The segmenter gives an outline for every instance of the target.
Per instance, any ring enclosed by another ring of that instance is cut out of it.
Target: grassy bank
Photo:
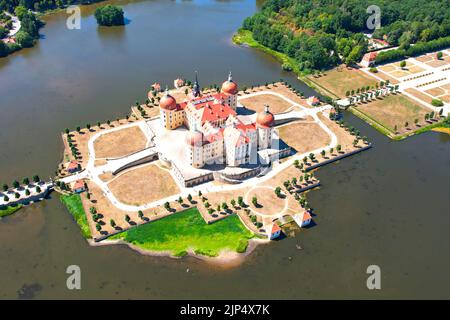
[[[200,214],[196,208],[192,208],[156,221],[135,227],[124,232],[111,237],[108,239],[121,239],[146,250],[165,252],[166,250],[175,256],[181,256],[186,255],[188,250],[192,249],[195,253],[211,257],[218,256],[221,251],[225,249],[231,250],[237,252],[245,252],[248,245],[248,240],[255,236],[243,226],[238,217],[234,215],[209,225],[205,223]]]
[[[24,206],[20,205],[15,205],[17,206],[10,206],[0,207],[0,218],[3,217],[10,215],[21,209]]]
[[[88,223],[85,211],[83,207],[80,195],[76,194],[72,195],[61,195],[60,198],[63,203],[67,208],[81,229],[83,237],[87,238],[91,238],[91,232]]]

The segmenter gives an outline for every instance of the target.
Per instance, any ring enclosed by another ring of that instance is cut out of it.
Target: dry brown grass
[[[414,120],[417,119],[420,121],[424,121],[424,115],[428,112],[426,108],[420,105],[406,97],[400,94],[395,95],[391,95],[379,100],[365,104],[358,105],[356,108],[369,116],[393,131],[396,125],[398,133],[408,132],[411,128],[415,129]],[[409,126],[405,127],[405,122],[409,122]]]
[[[319,148],[326,145],[330,142],[330,137],[318,124],[314,123],[308,123],[296,122],[291,124],[285,125],[278,128],[280,137],[286,144],[295,149],[298,153],[302,153]]]
[[[256,111],[254,112],[259,112],[263,111],[266,104],[270,106],[270,111],[275,114],[285,112],[292,105],[280,97],[273,95],[267,94],[259,95],[247,98],[244,97],[240,99],[240,103],[243,104],[246,108]]]
[[[179,189],[169,173],[153,164],[150,164],[127,171],[118,176],[112,181],[108,185],[111,191],[116,197],[121,202],[132,205],[141,205],[167,197],[178,193]]]
[[[358,148],[353,147],[353,141],[355,140],[355,136],[351,135],[348,131],[341,127],[335,122],[331,120],[326,116],[319,114],[319,119],[333,131],[337,137],[338,143],[339,144],[340,144],[342,148],[342,152],[349,152],[354,150]],[[332,155],[330,156],[336,156],[337,154],[336,150],[334,150]],[[329,150],[326,150],[327,154],[329,153]],[[320,156],[316,157],[320,160]]]
[[[445,94],[446,93],[445,90],[439,87],[435,87],[437,88],[433,88],[425,91],[427,93],[435,97],[437,97]]]
[[[105,134],[101,136],[94,141],[95,154],[96,158],[115,158],[120,157],[144,149],[148,140],[138,125],[131,127]]]
[[[114,177],[114,175],[110,172],[106,172],[104,173],[99,175],[99,177],[102,181],[107,182],[113,179]]]
[[[264,91],[270,91],[281,94],[282,95],[300,105],[305,107],[310,108],[310,107],[307,103],[305,98],[302,98],[299,96],[289,88],[282,83],[278,82],[274,84],[270,84],[266,87],[265,85],[255,87],[252,89],[247,89],[246,94]],[[245,99],[245,95],[241,90],[239,93],[240,99]]]
[[[439,97],[439,99],[446,103],[450,103],[450,95],[446,95]]]
[[[378,82],[375,78],[371,78],[361,71],[357,69],[349,69],[345,67],[340,67],[326,72],[325,76],[315,78],[313,77],[309,77],[313,82],[317,83],[321,86],[330,91],[339,97],[345,97],[346,92],[355,89],[360,88],[363,86],[374,86]]]
[[[418,90],[411,88],[407,88],[409,89],[404,90],[408,93],[412,95],[426,103],[431,103],[432,97],[429,96]]]
[[[247,196],[247,201],[250,205],[253,211],[257,212],[263,215],[271,215],[282,212],[285,207],[287,199],[277,197],[274,192],[274,190],[266,187],[256,187],[249,192]],[[258,205],[254,206],[251,202],[254,196],[256,196]]]

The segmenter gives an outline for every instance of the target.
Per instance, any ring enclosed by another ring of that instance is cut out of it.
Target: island
[[[308,97],[283,80],[240,89],[231,72],[220,86],[214,85],[202,89],[196,72],[193,81],[178,78],[171,89],[156,82],[150,88],[145,102],[136,101],[127,117],[64,130],[62,137],[65,149],[63,159],[53,186],[81,229],[83,236],[93,245],[124,244],[144,254],[178,257],[190,255],[212,262],[229,263],[240,261],[258,245],[291,236],[298,230],[314,227],[313,217],[318,214],[308,203],[306,194],[321,184],[313,172],[320,167],[368,149],[372,146],[358,130],[345,124],[339,109],[314,96]]]
[[[124,15],[123,9],[119,7],[112,5],[107,5],[97,8],[95,11],[95,17],[97,21],[98,24],[102,26],[114,26],[123,25],[125,24]]]

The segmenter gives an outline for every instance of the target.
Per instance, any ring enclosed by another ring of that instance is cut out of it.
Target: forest
[[[100,0],[0,0],[0,12],[7,11],[13,13],[16,7],[22,6],[33,11],[42,12],[59,8],[63,8],[69,5],[78,4],[87,4],[102,1]]]
[[[400,54],[413,51],[411,45],[416,44],[423,49],[437,46],[431,44],[427,47],[426,43],[445,43],[440,38],[450,36],[450,8],[448,1],[434,0],[266,0],[260,12],[244,20],[242,28],[252,32],[253,38],[261,44],[272,49],[287,55],[295,60],[300,70],[304,71],[328,69],[341,63],[352,64],[360,60],[363,55],[368,49],[368,41],[364,33],[371,33],[374,38],[385,40],[392,45],[399,46]],[[374,30],[368,30],[366,24],[373,12],[367,13],[367,8],[371,5],[377,5],[380,9],[380,16],[381,28]]]

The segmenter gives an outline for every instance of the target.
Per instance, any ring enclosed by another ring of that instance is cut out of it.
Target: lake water
[[[309,193],[308,198],[316,213],[316,227],[301,231],[296,237],[259,247],[239,268],[225,269],[208,265],[193,258],[176,259],[142,256],[124,246],[90,247],[81,236],[78,228],[55,194],[52,199],[26,208],[14,215],[0,220],[0,298],[146,298],[153,299],[226,298],[450,298],[450,235],[449,231],[450,140],[448,135],[430,132],[399,142],[392,142],[349,113],[345,118],[375,144],[371,150],[321,169],[316,173],[322,184],[321,189]],[[314,93],[290,75],[281,71],[280,64],[265,54],[251,49],[234,46],[229,40],[244,18],[254,13],[262,1],[160,1],[111,1],[123,5],[129,23],[126,27],[98,28],[93,16],[94,6],[82,7],[81,30],[68,30],[65,23],[67,16],[64,11],[44,17],[47,24],[41,32],[43,37],[36,46],[0,60],[0,184],[36,174],[46,178],[53,174],[63,152],[59,133],[64,129],[124,116],[136,100],[143,101],[151,84],[156,81],[171,86],[176,77],[192,78],[196,69],[202,86],[223,82],[230,70],[241,87],[284,78],[308,95]],[[66,267],[73,264],[80,265],[82,272],[82,291],[66,290]],[[382,291],[369,291],[366,287],[366,267],[379,264],[382,275]],[[304,250],[296,249],[298,243]]]

